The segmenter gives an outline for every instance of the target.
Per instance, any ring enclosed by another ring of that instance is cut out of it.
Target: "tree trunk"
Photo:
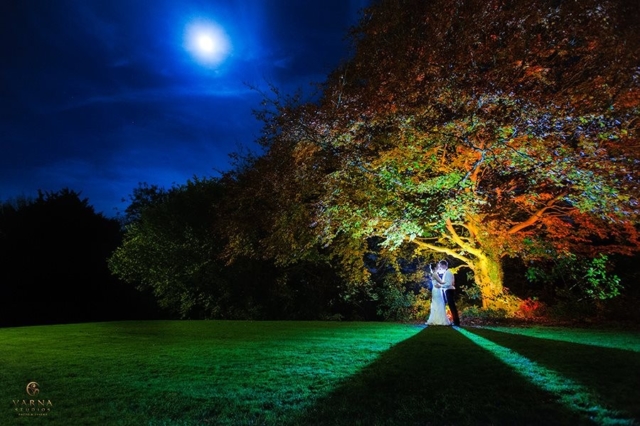
[[[503,271],[500,257],[489,253],[483,253],[477,257],[472,267],[476,283],[479,287],[481,291],[483,308],[495,308],[496,303],[503,293]]]
[[[500,256],[490,253],[482,253],[473,264],[472,268],[474,272],[475,280],[481,291],[482,299],[482,305],[484,309],[501,310],[508,316],[512,316],[518,311],[521,301],[518,297],[510,294],[503,286],[504,280],[503,269]]]

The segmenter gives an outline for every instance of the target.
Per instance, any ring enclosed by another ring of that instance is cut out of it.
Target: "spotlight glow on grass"
[[[494,354],[500,360],[513,368],[520,374],[539,387],[557,396],[560,402],[571,409],[602,425],[633,425],[634,420],[623,418],[620,413],[602,407],[595,399],[591,392],[586,388],[562,376],[558,373],[548,369],[522,356],[508,348],[499,345],[489,340],[460,328],[456,327],[458,331],[475,343]]]
[[[614,333],[604,330],[600,330],[584,329],[586,330],[549,327],[507,327],[487,326],[483,328],[495,331],[532,337],[574,343],[640,352],[640,335],[636,332],[629,332],[625,333],[618,331]]]

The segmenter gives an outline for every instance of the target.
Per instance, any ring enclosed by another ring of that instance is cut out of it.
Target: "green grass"
[[[490,350],[473,340],[472,336],[447,327],[431,327],[423,330],[419,326],[385,323],[198,321],[149,321],[62,325],[0,329],[0,425],[296,425],[565,424],[597,424],[603,421],[586,410],[576,410],[551,388],[544,387]],[[636,424],[640,418],[639,357],[636,351],[525,336],[485,329],[467,329],[475,336],[490,341],[589,391],[585,402],[606,408],[622,424]],[[52,401],[46,416],[19,416],[12,402],[33,399]],[[28,396],[24,387],[33,380],[39,384],[40,393],[35,397]],[[555,334],[567,334],[569,330],[557,329]]]
[[[634,425],[640,421],[640,355],[640,334],[626,331],[547,328],[542,327],[517,329],[495,327],[491,329],[472,329],[473,333],[491,341],[498,345],[505,346],[519,355],[535,362],[565,381],[577,384],[581,387],[568,390],[588,402],[597,402],[601,409],[594,409],[592,415],[597,418],[601,415],[606,416],[598,423],[609,424],[617,422],[605,420],[609,413],[622,420],[617,423],[626,424],[622,419],[635,419]]]
[[[518,334],[520,335],[582,344],[628,350],[640,352],[640,330],[632,330],[616,328],[612,329],[572,328],[547,326],[519,327],[501,327],[491,326],[484,328],[507,333]]]

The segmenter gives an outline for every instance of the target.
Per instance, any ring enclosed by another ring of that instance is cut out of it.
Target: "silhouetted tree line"
[[[121,242],[122,234],[119,222],[96,213],[86,199],[81,199],[79,193],[69,189],[63,189],[56,192],[39,192],[38,198],[21,198],[5,201],[0,205],[0,284],[2,291],[0,297],[0,325],[7,326],[145,318],[151,318],[158,315],[154,300],[112,275],[107,266],[107,258]]]

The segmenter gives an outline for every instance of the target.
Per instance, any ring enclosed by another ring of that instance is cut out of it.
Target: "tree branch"
[[[478,257],[481,253],[479,250],[464,242],[460,236],[456,232],[450,219],[447,219],[445,223],[446,227],[449,232],[454,243],[455,243],[463,249],[468,252]]]
[[[428,249],[436,252],[443,253],[462,261],[466,264],[471,264],[472,260],[458,253],[452,249],[435,245],[421,241],[414,240],[412,241],[419,246],[424,249]]]
[[[511,227],[508,231],[509,234],[513,234],[518,232],[528,227],[533,225],[541,219],[546,211],[554,207],[556,202],[568,194],[567,193],[563,193],[546,202],[548,203],[536,212],[525,221]]]

